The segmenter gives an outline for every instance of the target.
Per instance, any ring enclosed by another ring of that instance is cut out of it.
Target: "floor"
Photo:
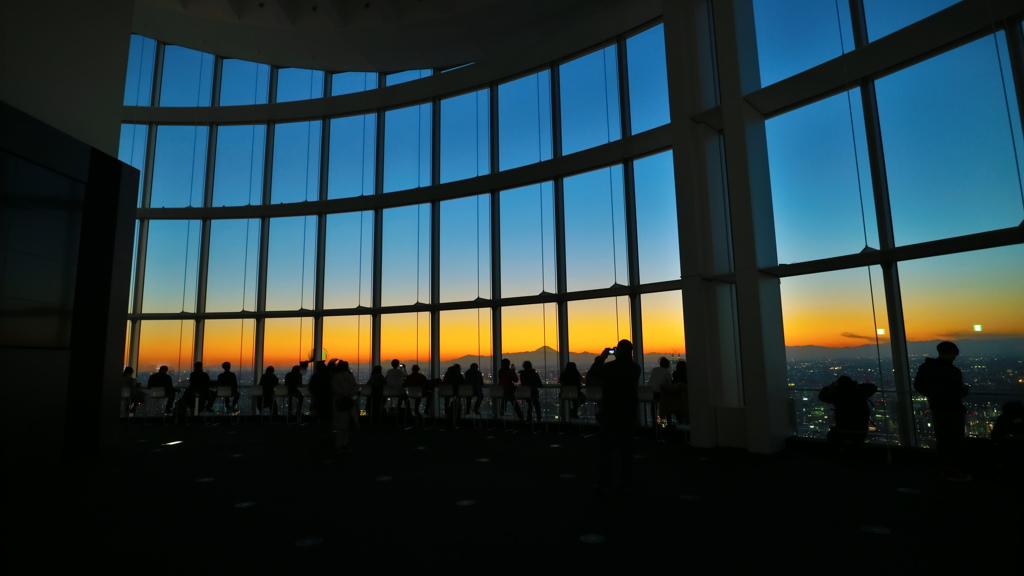
[[[7,564],[16,567],[27,557],[38,568],[54,562],[155,574],[264,574],[353,569],[424,574],[684,573],[891,574],[960,574],[1020,569],[1024,539],[1020,475],[976,458],[973,482],[951,483],[941,479],[929,454],[871,449],[849,457],[837,457],[825,445],[796,443],[777,456],[753,456],[737,450],[700,450],[687,447],[681,431],[656,440],[649,429],[640,432],[636,445],[634,492],[596,493],[597,435],[581,435],[579,428],[543,430],[488,428],[466,421],[460,428],[405,429],[400,426],[364,427],[353,441],[354,453],[338,456],[315,424],[262,423],[166,425],[158,421],[122,426],[122,448],[112,459],[46,469],[7,472]]]

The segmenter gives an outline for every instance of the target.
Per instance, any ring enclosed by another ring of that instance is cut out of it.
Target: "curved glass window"
[[[565,229],[566,243],[566,283],[569,291],[611,287],[615,285],[629,285],[622,165],[610,167],[570,177],[564,180]]]
[[[331,119],[330,124],[330,139],[327,198],[331,199],[373,195],[375,190],[376,174],[376,153],[377,119],[375,113]]]
[[[552,183],[546,182],[540,184],[502,191],[500,197],[501,296],[506,297],[532,295],[544,293],[557,293],[557,279],[555,257],[554,218],[554,192]]]
[[[159,105],[164,106],[189,107],[210,106],[213,86],[213,69],[215,59],[213,55],[178,46],[166,45],[164,51],[163,65]]]
[[[256,311],[257,282],[259,261],[260,221],[252,219],[240,219],[238,220],[217,220],[211,221],[209,261],[206,301],[206,310],[214,312]]]
[[[440,182],[442,183],[476,177],[490,172],[490,121],[489,108],[490,102],[489,89],[441,100],[440,155]]]
[[[310,121],[276,124],[274,132],[274,147],[271,194],[271,203],[286,203],[319,200],[319,180],[321,133],[321,121]]]
[[[157,131],[153,172],[152,193],[149,205],[153,207],[203,207],[207,150],[209,142],[209,126],[158,126]]]
[[[669,123],[668,80],[663,25],[659,24],[626,40],[626,50],[628,73],[630,133],[635,134]]]
[[[195,312],[201,226],[199,221],[174,220],[150,221],[148,229],[146,264],[144,274],[143,312]]]
[[[383,306],[398,305],[406,305],[431,302],[431,221],[431,206],[425,204],[386,209],[383,214],[383,231],[384,235],[382,259],[383,264],[381,276],[381,302]]]
[[[439,234],[440,250],[440,298],[442,302],[461,301],[471,301],[481,298],[490,298],[491,286],[490,272],[491,264],[490,219],[491,202],[487,194],[447,201],[440,203],[441,217]]]
[[[262,203],[263,190],[264,161],[266,145],[266,126],[262,125],[222,126],[217,128],[216,148],[213,190],[213,206],[258,205]]]
[[[278,70],[278,76],[276,102],[287,102],[313,99],[323,97],[324,83],[324,72],[297,68],[283,68]]]
[[[852,50],[854,46],[849,1],[825,2],[817,0],[754,0],[754,9],[758,62],[760,69],[761,86],[766,86],[809,69]]]
[[[264,104],[268,102],[269,92],[270,66],[242,60],[232,59],[223,59],[221,73],[220,106],[245,105]]]
[[[507,170],[553,158],[552,145],[551,88],[549,71],[545,70],[498,86],[498,113],[499,170]]]
[[[431,152],[432,148],[432,104],[427,103],[388,111],[384,115],[385,129],[384,164],[384,192],[390,192],[429,186],[432,182]]]
[[[620,118],[617,53],[616,45],[612,45],[561,65],[559,69],[562,154],[566,155],[620,139],[622,135]]]

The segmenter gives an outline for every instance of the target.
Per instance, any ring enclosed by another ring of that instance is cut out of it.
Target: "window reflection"
[[[317,222],[317,216],[278,218],[270,220],[270,241],[268,254],[266,296],[266,309],[271,310],[291,310],[310,309],[314,308]]]
[[[505,297],[535,295],[545,292],[557,293],[557,279],[555,261],[553,184],[548,182],[502,191],[500,195],[501,296]]]
[[[375,187],[376,145],[377,117],[375,113],[331,119],[330,138],[328,184],[328,199],[373,195]]]
[[[222,126],[217,129],[217,144],[215,160],[213,200],[213,206],[258,205],[262,203],[265,147],[266,143],[266,126],[262,125],[252,126]]]
[[[559,67],[562,140],[562,154],[565,155],[617,140],[621,137],[617,58],[617,48],[613,45],[563,64]]]
[[[430,303],[431,205],[415,205],[384,210],[383,219],[383,267],[381,277],[381,300],[383,306],[423,303]]]
[[[768,120],[766,126],[778,260],[783,264],[856,253],[866,246],[879,247],[870,172],[864,132],[863,112],[859,89],[846,94],[840,94]],[[854,131],[851,135],[851,113]]]
[[[157,131],[157,138],[153,172],[152,192],[150,206],[159,208],[166,207],[202,206],[204,197],[206,161],[209,132],[209,126],[158,126]]]
[[[321,126],[319,121],[284,123],[275,125],[271,199],[272,203],[283,203],[319,200],[319,177]]]
[[[625,222],[622,165],[611,166],[564,179],[565,230],[566,244],[566,284],[570,291],[608,287],[628,284],[627,245]]]
[[[142,312],[195,312],[198,268],[199,244],[201,225],[198,221],[167,220],[163,221],[151,221],[149,227]]]
[[[431,117],[432,103],[386,111],[385,116],[384,171],[384,193],[427,186],[431,184],[431,139],[432,129]]]
[[[663,25],[660,24],[626,39],[631,134],[636,134],[666,124],[670,121],[669,115],[668,88],[665,47]]]
[[[329,309],[341,309],[372,305],[373,252],[374,220],[372,212],[355,212],[328,215],[324,279],[324,308]]]
[[[499,166],[501,171],[551,159],[553,155],[552,150],[552,130],[550,72],[545,70],[498,86],[498,114]]]
[[[490,298],[491,249],[490,234],[490,195],[480,195],[471,197],[441,202],[440,247],[440,297],[443,302],[474,300],[478,298]]]
[[[1009,62],[1004,34],[1000,32],[930,59],[877,81],[876,85],[895,238],[899,246],[1019,225],[1024,217],[1024,204],[1015,149],[1021,150],[1021,129],[1011,77],[1005,63]]]
[[[216,220],[211,222],[209,262],[206,302],[206,310],[214,312],[256,311],[256,293],[259,259],[260,221],[253,219],[244,220]]]

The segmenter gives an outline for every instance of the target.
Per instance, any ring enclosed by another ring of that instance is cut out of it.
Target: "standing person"
[[[600,379],[602,387],[602,400],[598,416],[600,432],[599,492],[605,494],[615,487],[622,491],[631,491],[633,454],[633,442],[638,414],[638,385],[642,375],[642,369],[633,359],[633,347],[631,341],[623,339],[614,349],[606,348],[588,373],[588,377],[592,374]],[[606,360],[613,352],[616,358],[612,363]],[[614,483],[616,467],[618,472],[618,484]]]
[[[501,359],[501,366],[498,372],[498,383],[502,390],[501,408],[499,413],[502,418],[507,409],[508,404],[511,400],[516,416],[520,422],[524,420],[522,411],[515,399],[515,392],[516,384],[519,380],[517,373],[508,358]]]
[[[670,361],[665,357],[659,358],[659,365],[651,370],[647,383],[653,389],[653,401],[650,408],[652,422],[658,425],[658,418],[661,395],[664,386],[671,386],[672,382],[672,374],[670,370]]]
[[[460,364],[454,364],[446,370],[441,383],[452,386],[452,396],[447,401],[444,407],[444,413],[446,418],[452,416],[453,412],[456,418],[460,416],[460,403],[458,399],[459,386],[464,386],[465,378],[462,373]]]
[[[522,386],[526,386],[530,388],[530,397],[527,403],[527,412],[526,419],[532,421],[534,408],[536,408],[536,412],[537,422],[541,421],[541,410],[539,400],[539,392],[542,386],[542,382],[538,373],[532,366],[532,362],[528,361],[523,361],[523,368],[519,373],[520,382]]]
[[[959,354],[959,349],[953,342],[943,341],[937,345],[938,358],[926,358],[924,363],[918,369],[914,382],[914,389],[927,398],[934,422],[937,450],[943,464],[943,476],[949,481],[969,481],[972,477],[959,470],[959,462],[964,436],[966,411],[962,401],[969,391],[965,384],[960,369],[954,366],[953,362]]]
[[[687,365],[685,360],[679,360],[676,365],[676,369],[671,373],[671,385],[662,385],[661,394],[661,412],[665,426],[670,426],[673,414],[678,424],[689,424],[689,410],[688,387]]]
[[[472,363],[464,376],[466,384],[472,387],[473,397],[476,401],[471,413],[476,415],[480,415],[479,409],[483,396],[483,380],[482,375],[476,363]],[[470,406],[472,398],[467,398],[466,409],[467,414],[471,411]]]
[[[385,375],[385,393],[387,396],[397,398],[396,406],[396,410],[401,410],[404,405],[408,412],[408,397],[404,390],[405,382],[407,375],[404,364],[401,364],[398,359],[391,360],[391,367]]]
[[[380,415],[384,402],[384,391],[385,379],[381,365],[376,365],[372,368],[370,376],[366,384],[370,390],[370,394],[367,399],[366,411],[370,418],[371,424],[379,424]]]
[[[265,409],[270,409],[273,417],[275,400],[274,393],[274,388],[279,384],[279,380],[275,373],[273,366],[268,366],[266,369],[259,382],[259,386],[263,389],[261,396],[257,397],[257,411],[261,412]]]
[[[580,418],[579,410],[580,402],[579,398],[583,379],[575,362],[568,362],[559,377],[559,382],[562,387],[575,388],[575,394],[571,396],[570,403],[570,412],[572,418]]]
[[[822,388],[818,393],[819,400],[834,405],[835,421],[835,426],[831,427],[827,435],[828,440],[834,443],[842,443],[849,442],[862,443],[867,440],[870,415],[870,409],[868,403],[868,398],[876,393],[878,389],[873,383],[858,383],[848,376],[841,375],[837,380]]]
[[[302,376],[300,366],[296,365],[292,369],[285,377],[285,382],[288,392],[288,408],[289,416],[298,416],[301,412],[304,401],[304,397],[299,388],[302,384]],[[294,408],[293,403],[296,398],[298,406]]]
[[[332,376],[323,360],[314,362],[314,370],[309,382],[309,389],[311,397],[311,407],[316,416],[321,430],[325,435],[332,430],[330,424],[333,412],[331,405],[332,392],[331,387]]]
[[[147,389],[161,388],[164,390],[167,401],[165,408],[165,414],[171,414],[173,411],[174,399],[176,395],[172,380],[168,373],[169,368],[165,365],[160,367],[158,372],[151,375],[147,382]]]
[[[224,371],[217,376],[217,388],[224,387],[230,388],[231,392],[230,397],[225,397],[225,409],[230,412],[237,412],[237,405],[240,395],[238,388],[238,382],[236,374],[231,371],[231,363],[224,361],[221,366]]]
[[[350,446],[352,432],[358,428],[358,403],[355,399],[359,392],[358,385],[354,376],[349,369],[349,363],[343,360],[337,363],[338,370],[331,379],[331,389],[333,397],[333,407],[332,423],[335,433],[335,451],[340,454],[353,452]]]

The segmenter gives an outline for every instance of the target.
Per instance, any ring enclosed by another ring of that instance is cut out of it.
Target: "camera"
[[[616,348],[612,347],[613,348],[608,348],[608,354],[611,355],[615,355],[616,353]]]

